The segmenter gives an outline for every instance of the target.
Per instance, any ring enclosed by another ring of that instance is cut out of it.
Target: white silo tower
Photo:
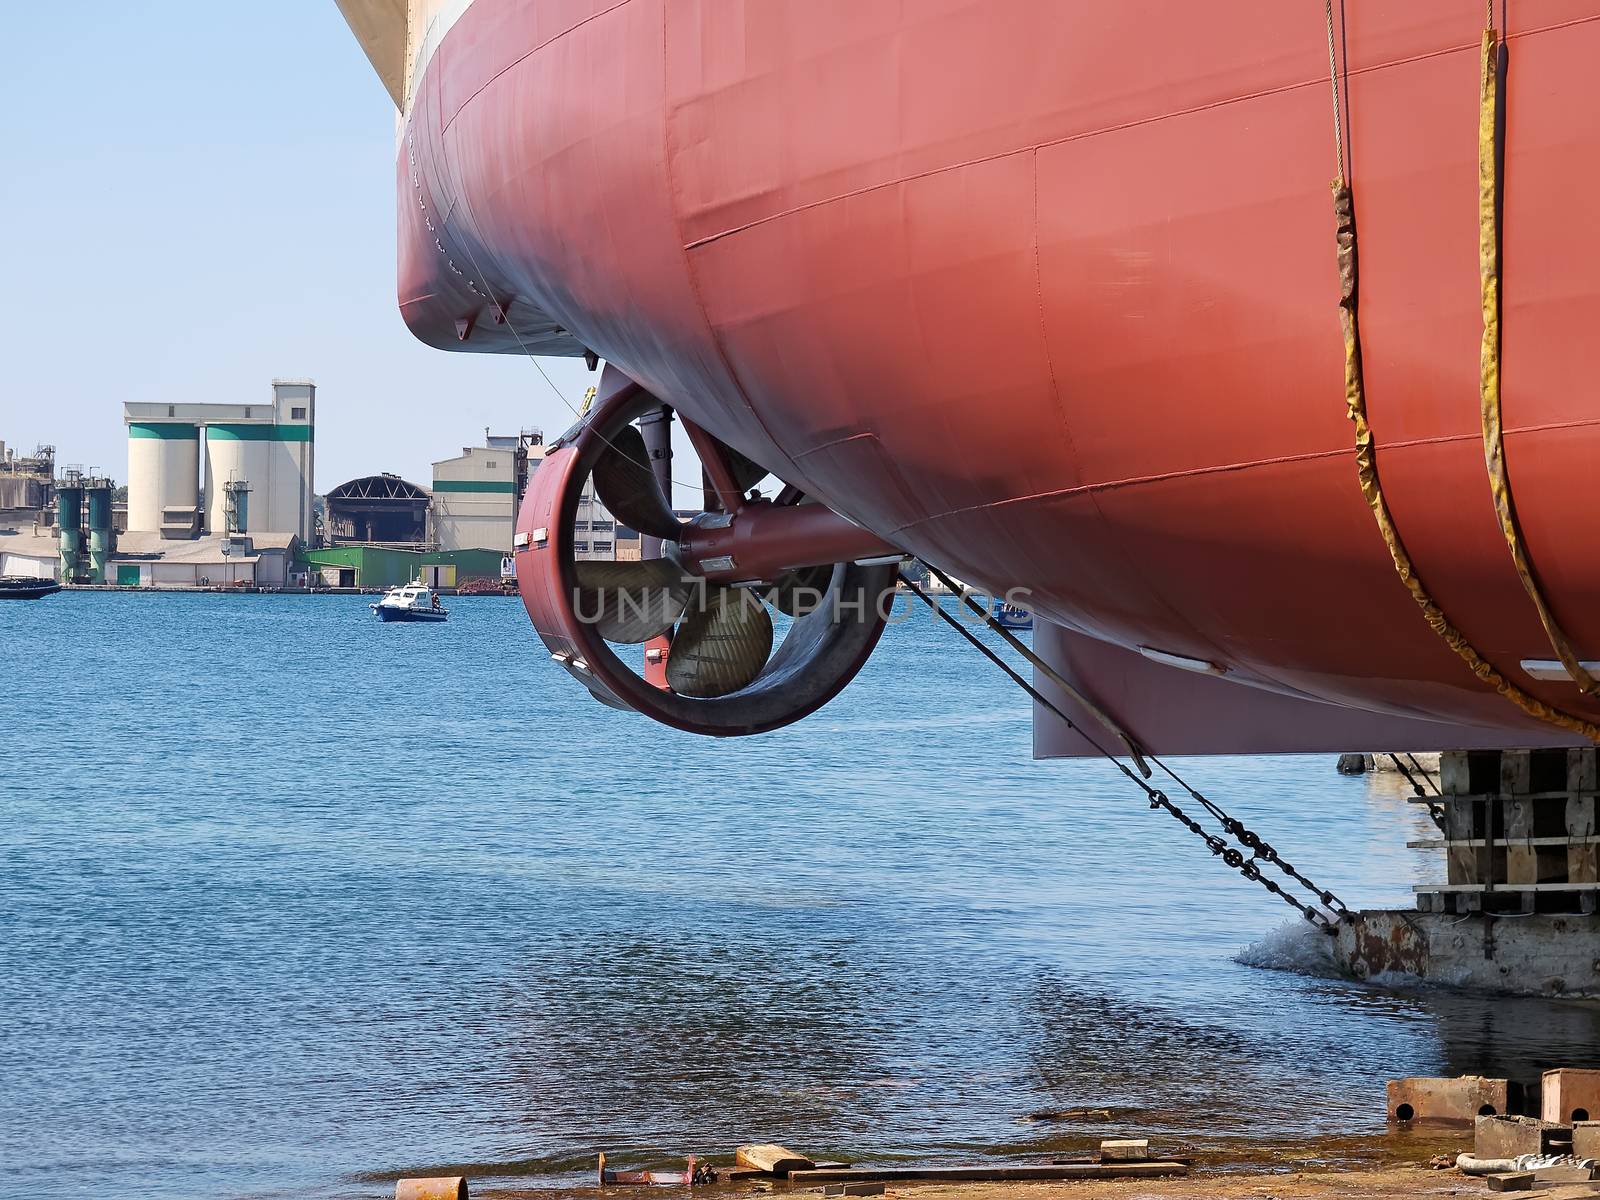
[[[295,533],[308,542],[313,528],[313,476],[315,384],[309,381],[274,380],[271,405],[231,407],[226,416],[206,420],[206,527],[212,534],[228,531],[228,488],[248,487],[250,523],[253,532]]]
[[[124,406],[128,432],[128,529],[132,532],[159,532],[175,537],[193,536],[197,522],[199,474],[199,428],[192,420],[168,419],[159,415],[162,405],[129,404]]]

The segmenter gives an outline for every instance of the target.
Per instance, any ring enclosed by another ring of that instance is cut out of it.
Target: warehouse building
[[[184,588],[235,587],[280,587],[300,582],[294,564],[300,550],[299,537],[292,533],[249,534],[233,538],[212,537],[176,542],[157,533],[133,532],[121,534],[104,582],[126,587]]]
[[[422,563],[421,552],[380,546],[351,544],[305,551],[301,556],[311,577],[311,585],[344,588],[388,588],[402,585],[416,578]]]
[[[401,547],[426,544],[430,540],[428,531],[431,497],[427,491],[393,474],[386,473],[352,480],[333,489],[326,496],[326,538],[333,545],[356,544],[375,544]]]
[[[23,527],[0,525],[0,575],[27,578],[59,579],[59,541],[53,532],[40,532],[31,526]]]
[[[488,550],[428,551],[381,546],[351,544],[305,551],[300,556],[313,585],[344,588],[378,589],[399,586],[419,578],[433,588],[455,588],[475,579],[501,579],[502,554]]]

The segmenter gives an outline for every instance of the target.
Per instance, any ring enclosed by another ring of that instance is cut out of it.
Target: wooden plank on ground
[[[984,1182],[1137,1179],[1185,1175],[1189,1169],[1186,1164],[1168,1161],[1133,1163],[1087,1164],[1029,1164],[1023,1165],[902,1167],[798,1170],[790,1173],[789,1180],[797,1184],[813,1184],[859,1182]]]
[[[796,1170],[809,1170],[815,1167],[813,1160],[779,1145],[771,1144],[752,1144],[737,1147],[735,1153],[736,1164],[740,1167],[751,1169],[778,1176],[788,1176]]]
[[[1150,1161],[1149,1139],[1123,1139],[1121,1140],[1103,1140],[1100,1144],[1100,1156],[1103,1163],[1120,1162],[1135,1162]]]
[[[1531,1190],[1534,1182],[1533,1172],[1507,1172],[1488,1175],[1487,1180],[1489,1190],[1493,1192],[1518,1192]]]
[[[1570,1166],[1533,1167],[1534,1180],[1538,1184],[1575,1184],[1594,1181],[1594,1173],[1590,1168]]]

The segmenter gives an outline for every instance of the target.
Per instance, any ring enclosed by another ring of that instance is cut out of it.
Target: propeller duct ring
[[[602,457],[631,439],[624,433],[638,417],[661,404],[657,398],[631,381],[622,381],[597,402],[586,419],[560,439],[534,475],[518,518],[517,572],[519,588],[537,631],[554,656],[604,704],[633,709],[669,726],[709,736],[740,736],[770,731],[802,719],[831,700],[862,668],[885,628],[898,574],[896,563],[839,563],[832,568],[822,604],[793,619],[782,641],[750,683],[726,695],[698,698],[655,688],[621,660],[593,622],[580,620],[571,603],[580,588],[571,537],[585,483]]]

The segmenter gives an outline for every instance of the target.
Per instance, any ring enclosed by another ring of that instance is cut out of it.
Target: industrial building
[[[54,502],[55,469],[54,446],[40,446],[30,455],[20,455],[0,440],[0,516],[14,521],[19,514],[34,514],[49,510]]]
[[[123,405],[129,445],[128,532],[153,533],[172,540],[258,531],[294,535],[307,544],[313,536],[315,384],[308,380],[273,380],[271,402],[260,404],[159,403],[131,402]]]
[[[78,469],[68,469],[56,486],[59,577],[63,582],[103,583],[107,581],[107,569],[115,536],[112,518],[112,481],[107,477],[83,475]]]
[[[298,582],[296,563],[300,545],[298,536],[292,533],[254,533],[232,537],[209,537],[176,542],[156,533],[139,532],[119,535],[117,548],[103,582],[126,587],[280,587]]]
[[[58,578],[59,549],[54,529],[55,478],[54,447],[40,446],[30,455],[21,455],[0,441],[0,576],[18,576],[28,578]]]
[[[105,583],[117,540],[113,504],[114,484],[109,478],[69,467],[58,480],[48,479],[48,489],[53,499],[53,509],[20,508],[0,519],[0,575],[58,579],[70,583]],[[43,480],[34,480],[36,488],[44,488]],[[34,498],[43,493],[35,489],[28,494]]]
[[[541,431],[528,430],[516,435],[491,435],[485,430],[485,446],[464,448],[460,456],[433,463],[433,539],[440,550],[486,549],[505,554],[512,550],[516,504],[526,488],[527,477],[543,458],[545,450]]]
[[[384,473],[348,481],[326,493],[325,539],[332,545],[358,544],[404,547],[425,545],[430,542],[429,525],[431,498],[427,491],[393,474]]]
[[[433,538],[440,551],[479,549],[511,554],[517,505],[527,488],[528,479],[542,461],[547,450],[540,430],[525,430],[516,435],[493,435],[485,431],[485,446],[464,448],[460,456],[433,463]],[[595,497],[590,483],[586,485],[579,504],[575,530],[577,558],[590,560],[639,559],[641,544],[639,533],[619,524]]]
[[[499,552],[477,549],[450,551],[422,551],[372,545],[351,544],[307,551],[300,555],[311,575],[312,584],[343,588],[386,588],[400,585],[419,578],[433,588],[454,588],[472,579],[497,579],[501,578],[502,556]]]

